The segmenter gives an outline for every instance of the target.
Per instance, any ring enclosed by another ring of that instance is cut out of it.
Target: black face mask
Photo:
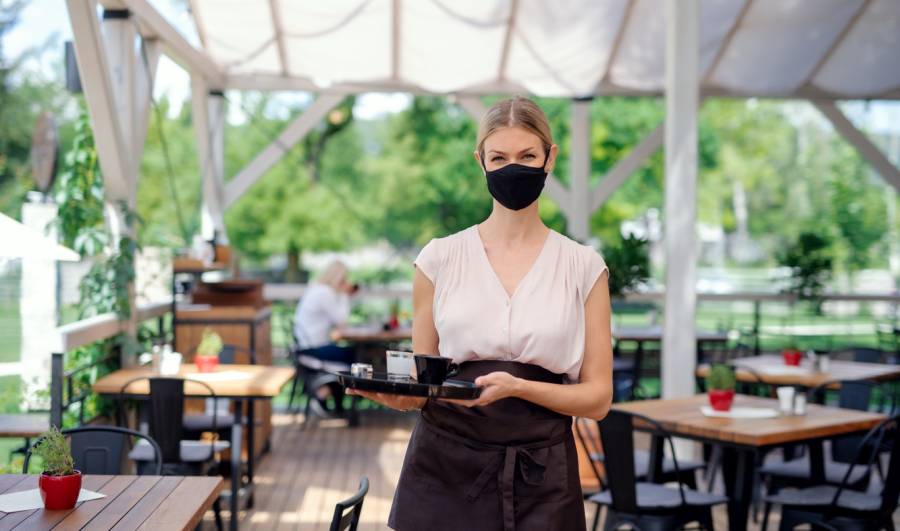
[[[517,164],[509,164],[498,169],[489,171],[485,170],[488,189],[491,195],[503,206],[512,210],[520,210],[528,206],[538,199],[544,186],[547,174],[543,167],[534,167]]]

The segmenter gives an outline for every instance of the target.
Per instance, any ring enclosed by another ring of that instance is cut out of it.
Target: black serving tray
[[[409,396],[458,399],[474,399],[480,396],[482,389],[467,381],[449,379],[445,381],[443,385],[436,385],[422,384],[410,377],[389,376],[383,372],[375,372],[371,378],[354,376],[345,370],[334,373],[338,378],[340,383],[347,388],[367,391]]]

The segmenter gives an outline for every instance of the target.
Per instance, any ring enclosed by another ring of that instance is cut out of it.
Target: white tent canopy
[[[661,0],[328,0],[265,0],[236,2],[232,0],[190,0],[202,47],[225,75],[225,88],[349,89],[354,91],[395,89],[441,93],[522,92],[545,96],[581,97],[598,94],[659,94],[664,90],[666,10]],[[754,97],[789,97],[843,99],[900,99],[900,3],[895,0],[704,0],[700,3],[698,68],[701,74],[701,93]]]
[[[56,261],[80,261],[80,256],[75,252],[57,243],[37,230],[22,224],[4,214],[0,213],[0,259],[19,259],[23,258]]]
[[[564,213],[571,236],[588,239],[590,215],[651,156],[665,144],[666,290],[662,372],[664,397],[688,394],[694,390],[697,146],[697,110],[704,96],[795,98],[811,100],[836,129],[893,186],[900,190],[900,171],[834,104],[840,99],[900,99],[900,0],[190,0],[198,48],[147,0],[66,0],[74,35],[76,55],[96,139],[108,200],[134,206],[153,83],[159,54],[166,54],[191,73],[192,114],[202,175],[204,231],[225,233],[223,213],[350,93],[392,91],[454,95],[463,109],[477,119],[485,111],[478,94],[519,93],[572,98],[568,185],[550,175],[546,190]],[[276,139],[230,179],[224,177],[224,90],[305,90],[317,93],[316,98]],[[667,117],[595,184],[591,183],[590,96],[617,95],[665,95]]]

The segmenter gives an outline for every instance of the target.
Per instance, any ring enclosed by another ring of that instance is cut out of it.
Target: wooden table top
[[[47,511],[42,509],[9,513],[0,513],[0,529],[42,530],[58,529],[127,530],[192,530],[197,525],[223,489],[224,483],[220,477],[139,476],[85,475],[83,479],[82,488],[106,494],[105,498],[79,503],[73,510]],[[38,475],[0,475],[0,493],[10,493],[37,488]]]
[[[743,446],[760,447],[810,440],[869,430],[886,417],[875,413],[821,406],[811,404],[807,406],[807,414],[800,416],[787,416],[764,419],[736,419],[704,416],[700,408],[709,403],[707,395],[703,394],[684,398],[651,400],[614,404],[613,408],[646,416],[658,422],[674,435],[709,441],[725,442]],[[779,409],[777,400],[746,395],[735,395],[734,407],[765,407]]]
[[[625,326],[613,327],[612,332],[612,337],[618,340],[633,341],[662,341],[663,329],[661,325],[651,325],[649,326]],[[696,340],[703,342],[727,342],[729,335],[725,332],[719,332],[701,329],[696,331]]]
[[[37,437],[49,429],[49,414],[11,414],[9,415],[0,415],[0,437],[32,438]]]
[[[412,331],[411,327],[403,327],[393,330],[386,331],[379,327],[365,326],[360,326],[356,327],[344,327],[337,330],[334,335],[335,340],[341,340],[358,343],[389,343],[407,341],[412,339]]]
[[[294,375],[294,369],[289,367],[280,367],[260,365],[220,364],[214,373],[199,373],[194,364],[183,364],[178,376],[198,379],[209,385],[219,398],[272,398],[278,395],[284,385],[291,381]],[[92,387],[97,394],[118,395],[125,384],[136,378],[158,376],[149,366],[118,370],[97,380]],[[185,385],[185,395],[190,396],[209,396],[209,391],[205,386],[188,381]],[[128,395],[148,395],[149,385],[145,379],[128,386]]]
[[[900,378],[900,365],[894,365],[835,360],[829,361],[829,371],[825,373],[815,371],[805,359],[800,367],[785,366],[781,356],[773,355],[762,355],[735,359],[730,363],[736,367],[736,377],[740,382],[757,382],[756,374],[765,383],[776,385],[795,385],[811,388],[831,380],[861,380],[886,381]],[[709,370],[708,364],[697,367],[697,376],[705,378]],[[746,366],[750,371],[739,369]]]

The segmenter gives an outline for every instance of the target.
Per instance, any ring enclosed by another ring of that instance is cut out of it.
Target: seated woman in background
[[[341,362],[349,364],[354,361],[354,353],[352,348],[339,346],[332,339],[332,330],[345,324],[350,314],[350,296],[356,291],[356,287],[348,282],[348,267],[339,260],[335,260],[310,284],[297,306],[294,319],[294,334],[300,348],[306,350],[308,354],[323,360]]]

